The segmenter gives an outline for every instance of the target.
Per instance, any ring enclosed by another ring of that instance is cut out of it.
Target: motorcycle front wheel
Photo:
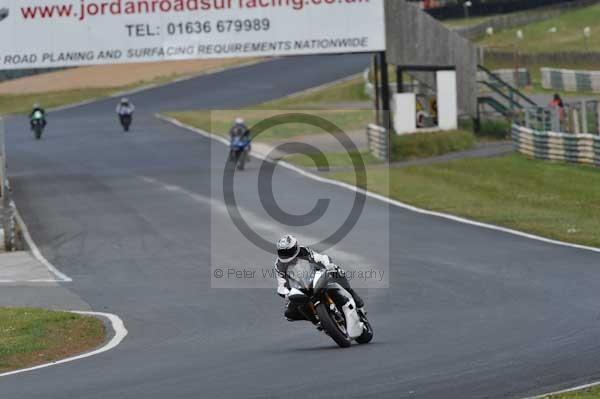
[[[325,331],[340,347],[345,348],[351,346],[352,339],[350,338],[345,330],[345,326],[341,326],[335,321],[330,313],[330,310],[327,304],[323,303],[317,304],[316,310],[320,320],[322,326]]]
[[[246,157],[247,155],[245,151],[242,151],[240,155],[238,157],[238,170],[243,171],[245,168]]]
[[[42,129],[40,128],[36,128],[35,131],[35,136],[36,140],[40,140],[42,135]]]
[[[361,314],[361,321],[363,322],[364,326],[364,331],[362,335],[355,339],[357,343],[362,344],[366,344],[370,342],[373,338],[373,330],[371,325],[369,321],[366,316],[367,315]]]

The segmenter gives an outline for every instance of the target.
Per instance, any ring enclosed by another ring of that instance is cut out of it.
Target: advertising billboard
[[[0,0],[0,69],[16,69],[58,67],[98,64],[210,58],[268,56],[381,51],[385,49],[384,0]]]

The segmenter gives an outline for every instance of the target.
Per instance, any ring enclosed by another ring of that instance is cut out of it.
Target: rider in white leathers
[[[330,256],[317,253],[307,247],[299,246],[297,240],[292,236],[286,235],[277,242],[278,257],[275,263],[275,269],[277,273],[277,283],[278,281],[277,294],[285,299],[290,291],[286,275],[288,267],[299,259],[306,260],[322,268],[335,273],[337,282],[347,291],[351,294],[353,301],[358,309],[364,308],[364,302],[360,296],[353,290],[344,275],[344,271],[332,262]],[[288,301],[285,307],[284,316],[288,321],[306,320],[306,318],[299,309],[297,305]]]

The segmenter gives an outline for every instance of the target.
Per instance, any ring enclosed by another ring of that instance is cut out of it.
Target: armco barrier
[[[368,146],[370,151],[372,155],[381,160],[388,160],[388,134],[386,129],[380,126],[372,124],[367,125],[367,132]]]
[[[541,68],[542,82],[543,88],[548,89],[571,91],[580,91],[600,93],[600,71],[569,70],[565,69]]]
[[[574,134],[536,131],[516,124],[512,126],[512,136],[515,148],[519,153],[539,159],[569,162],[595,165],[600,167],[600,136],[588,134]]]

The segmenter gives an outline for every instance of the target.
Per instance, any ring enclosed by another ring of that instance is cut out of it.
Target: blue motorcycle
[[[247,137],[242,136],[238,136],[231,139],[230,148],[230,152],[228,162],[232,163],[233,167],[237,167],[239,171],[240,170],[244,170],[245,164],[248,159],[250,148],[250,144],[251,140]]]

